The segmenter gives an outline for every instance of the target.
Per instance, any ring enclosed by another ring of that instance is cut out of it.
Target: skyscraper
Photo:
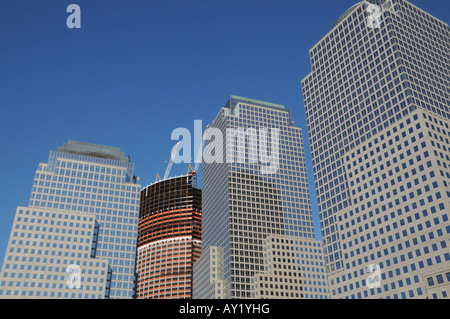
[[[141,299],[183,299],[192,298],[193,278],[193,265],[200,255],[201,251],[201,190],[196,187],[196,172],[189,172],[188,174],[158,181],[144,188],[141,192],[141,196],[138,231],[136,271],[137,275],[137,291],[136,298]]]
[[[425,282],[428,272],[442,274],[449,273],[449,207],[448,138],[449,104],[450,34],[448,25],[404,0],[360,1],[342,14],[329,31],[310,51],[312,72],[301,81],[306,114],[323,242],[330,282],[331,296],[335,298],[425,298],[428,294]],[[433,293],[432,297],[447,297],[448,289]]]
[[[260,285],[256,280],[262,281],[281,278],[282,281],[271,284],[285,284],[285,280],[298,288],[303,274],[290,268],[302,269],[300,251],[292,251],[292,261],[282,261],[283,267],[279,269],[271,266],[273,259],[268,259],[263,247],[273,238],[297,241],[302,238],[315,242],[314,228],[313,223],[301,129],[295,127],[291,119],[290,112],[281,105],[235,96],[231,96],[228,102],[220,111],[208,130],[203,158],[202,179],[203,204],[202,227],[202,255],[194,266],[194,298],[204,299],[217,298],[253,298],[259,293]],[[292,290],[288,288],[283,291],[284,297],[303,298],[314,298],[309,291]],[[323,260],[317,260],[314,269],[323,267]],[[328,288],[320,286],[320,291],[325,295]],[[325,278],[325,273],[318,271],[315,275]],[[278,244],[274,249],[282,250],[287,248]],[[319,252],[315,251],[321,256],[320,242],[318,245]],[[265,299],[275,296],[265,295]]]
[[[22,207],[18,207],[16,213],[1,272],[0,289],[0,298],[40,298],[102,299],[109,296],[111,280],[109,261],[96,256],[96,247],[98,235],[98,225],[94,215],[89,213],[82,213],[55,209]]]
[[[69,141],[55,151],[51,151],[47,163],[40,163],[35,175],[28,207],[18,207],[2,269],[0,284],[3,297],[82,298],[130,298],[134,297],[135,259],[140,186],[139,180],[134,174],[134,164],[117,148],[73,141]],[[68,277],[78,270],[81,286],[65,284]],[[29,278],[33,279],[31,283],[27,283]]]
[[[255,274],[252,278],[252,298],[259,299],[329,299],[328,279],[326,275],[325,267],[321,242],[314,239],[310,239],[288,236],[280,236],[270,235],[263,241],[264,259],[265,270],[261,273]]]

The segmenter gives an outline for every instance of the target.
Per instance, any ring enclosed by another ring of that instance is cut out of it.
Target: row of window
[[[93,176],[91,179],[83,179],[72,177],[67,177],[52,175],[47,176],[52,176],[51,183],[48,179],[44,180],[34,179],[33,184],[34,187],[40,186],[41,187],[50,187],[59,189],[58,185],[62,185],[62,189],[70,189],[95,187],[99,187],[108,189],[120,189],[125,190],[125,183],[128,183],[129,176],[119,179],[116,179],[116,183],[111,183],[95,180],[93,180]],[[133,193],[139,193],[138,187]],[[67,186],[68,182],[72,185]]]
[[[35,179],[34,185],[31,192],[35,192],[48,194],[52,192],[62,192],[63,195],[66,192],[70,193],[83,192],[91,193],[108,194],[118,196],[127,197],[131,197],[132,194],[136,194],[137,197],[139,197],[140,193],[137,187],[132,187],[124,185],[119,183],[115,184],[111,183],[105,183],[91,180],[87,181],[87,185],[79,185],[81,184],[80,180],[72,178],[68,179],[64,178],[64,180],[51,182],[40,180]],[[54,175],[52,179],[56,179]]]
[[[4,295],[5,296],[18,296],[23,297],[46,298],[69,298],[73,299],[76,298],[80,299],[84,298],[85,299],[103,299],[105,295],[101,294],[95,294],[68,292],[43,291],[37,290],[38,291],[28,290],[15,290],[13,291],[0,289],[0,296]]]
[[[35,207],[66,210],[81,212],[86,212],[99,214],[100,210],[100,207],[103,207],[102,210],[106,210],[107,206],[110,210],[112,208],[122,210],[126,210],[126,212],[130,212],[130,215],[138,216],[138,212],[139,208],[137,205],[133,205],[115,204],[103,202],[103,203],[96,201],[91,201],[87,203],[89,201],[85,201],[82,207],[80,204],[53,202],[42,201],[36,200],[30,200],[29,205],[31,207]],[[108,215],[103,218],[115,218]],[[101,220],[102,215],[98,216]],[[132,212],[135,211],[135,213]]]
[[[450,283],[450,272],[447,272],[445,275],[439,274],[434,277],[427,277],[426,279],[429,287],[436,285],[442,284],[446,283],[444,282]],[[444,279],[445,277],[445,281]]]
[[[18,215],[33,216],[49,218],[54,219],[59,218],[59,219],[63,218],[66,220],[73,220],[82,221],[86,222],[87,221],[91,222],[93,219],[93,217],[89,217],[81,215],[75,214],[70,214],[70,215],[59,213],[53,213],[38,211],[40,212],[27,210],[19,209],[18,211]],[[29,222],[26,216],[24,219],[25,222]],[[30,222],[34,222],[34,218],[33,220],[31,217]],[[53,223],[53,221],[50,222]]]
[[[53,271],[52,267],[55,266],[55,271],[59,271],[59,266],[54,265],[64,265],[73,264],[75,260],[62,259],[56,258],[42,258],[42,263],[46,264],[40,266],[37,264],[36,263],[40,262],[40,257],[28,257],[31,258],[36,258],[36,262],[33,264],[21,264],[15,263],[13,264],[5,263],[5,269],[10,269],[17,270],[24,270],[45,271],[46,268],[50,271]],[[92,267],[98,268],[101,267],[103,268],[107,266],[103,261],[103,263],[91,261],[84,260],[83,262],[79,262],[81,268]],[[11,278],[15,277],[15,272],[11,272],[10,275]],[[8,255],[8,261],[12,260],[12,256]],[[3,277],[7,277],[7,272],[3,272]],[[66,267],[61,267],[61,271],[65,271]],[[88,270],[87,274],[91,274],[92,270]],[[17,272],[18,276],[22,276],[21,272]],[[19,261],[15,255],[14,261]],[[35,278],[35,274],[33,274],[33,278]],[[93,272],[96,273],[96,271]]]
[[[87,205],[92,204],[90,205],[95,205],[95,201],[89,201],[94,200],[113,203],[114,202],[118,203],[122,203],[134,205],[138,205],[139,201],[134,199],[126,198],[119,198],[111,196],[90,194],[90,193],[73,194],[73,197],[67,196],[61,195],[63,196],[57,195],[48,195],[37,193],[32,193],[30,199],[33,200],[33,199],[53,202],[70,203],[82,205],[84,204]]]

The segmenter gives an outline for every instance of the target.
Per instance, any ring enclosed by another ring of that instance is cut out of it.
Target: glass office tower
[[[100,295],[96,293],[94,298],[133,298],[135,289],[135,259],[140,189],[139,180],[134,174],[134,164],[117,148],[73,141],[69,141],[55,151],[50,151],[48,163],[40,163],[35,175],[28,207],[24,209],[18,209],[2,270],[1,285],[20,287],[17,281],[21,277],[20,270],[36,267],[47,272],[37,277],[45,287],[50,277],[59,282],[52,282],[49,289],[55,284],[58,288],[65,289],[65,280],[61,274],[53,272],[56,265],[61,273],[67,269],[68,257],[84,271],[83,262],[88,265],[97,259],[101,261],[99,273],[104,272],[102,276],[104,287]],[[91,298],[91,295],[79,294],[76,289],[68,289],[68,298]],[[39,245],[46,245],[41,236],[54,240],[51,246],[52,250],[39,248]],[[22,294],[22,287],[11,289],[12,294]],[[17,214],[25,211],[32,215],[18,218]],[[79,265],[73,257],[85,258]],[[90,246],[89,256],[85,251],[86,247],[76,245],[86,245]],[[68,256],[63,249],[70,244],[70,250]],[[80,217],[83,222],[87,217],[90,223],[80,223]],[[80,243],[81,232],[86,237]],[[65,293],[53,297],[65,297]],[[19,231],[17,227],[28,231]],[[86,269],[86,274],[93,272]],[[17,262],[23,260],[23,265]]]
[[[194,266],[194,298],[204,299],[217,298],[252,298],[257,294],[256,276],[266,274],[267,278],[281,270],[270,268],[264,250],[264,243],[270,236],[284,236],[296,240],[300,238],[314,240],[314,231],[301,129],[294,126],[289,111],[281,105],[235,96],[231,96],[226,105],[222,108],[209,129],[203,158],[202,177],[202,204],[203,208],[202,225],[202,255]]]
[[[450,34],[448,25],[405,0],[374,1],[359,2],[343,13],[329,31],[310,51],[312,72],[302,80],[302,86],[308,129],[324,249],[330,281],[331,296],[335,298],[423,298],[429,295],[426,285],[427,273],[446,274],[449,270],[449,227],[448,122],[450,114],[449,76],[450,62]],[[444,289],[431,297],[446,297]]]

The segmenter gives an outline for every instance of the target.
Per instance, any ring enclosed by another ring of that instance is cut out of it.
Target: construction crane
[[[166,171],[163,178],[164,180],[168,178],[170,173],[171,168],[173,163],[174,158],[178,149],[178,147],[181,141],[174,146],[174,147],[172,151],[170,160],[166,169]]]
[[[196,158],[198,159],[202,157],[203,150],[204,148],[204,144],[206,136],[207,130],[208,132],[209,125],[209,123],[206,127],[205,131],[203,135],[200,147]],[[202,162],[197,162],[194,168],[194,171],[197,172],[201,163]]]

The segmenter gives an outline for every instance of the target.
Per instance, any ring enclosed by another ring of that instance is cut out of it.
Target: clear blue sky
[[[298,0],[159,0],[155,1],[95,0],[43,0],[39,1],[3,0],[0,12],[0,195],[0,263],[3,261],[16,207],[27,205],[34,175],[39,163],[47,161],[48,153],[70,139],[119,147],[132,159],[143,186],[154,181],[157,172],[163,176],[174,142],[169,138],[176,127],[185,127],[193,131],[194,120],[203,120],[204,126],[212,121],[219,110],[233,94],[285,105],[291,112],[296,125],[302,128],[307,152],[309,151],[300,82],[310,71],[308,50],[325,35],[339,16],[357,0],[302,1]],[[450,5],[448,0],[410,0],[416,5],[446,22],[450,23]],[[81,29],[68,29],[66,25],[66,7],[74,2],[81,7]],[[172,172],[175,176],[187,171],[186,165],[174,165]],[[313,187],[311,164],[307,154],[310,183]],[[317,210],[313,201],[316,228],[319,228]]]

